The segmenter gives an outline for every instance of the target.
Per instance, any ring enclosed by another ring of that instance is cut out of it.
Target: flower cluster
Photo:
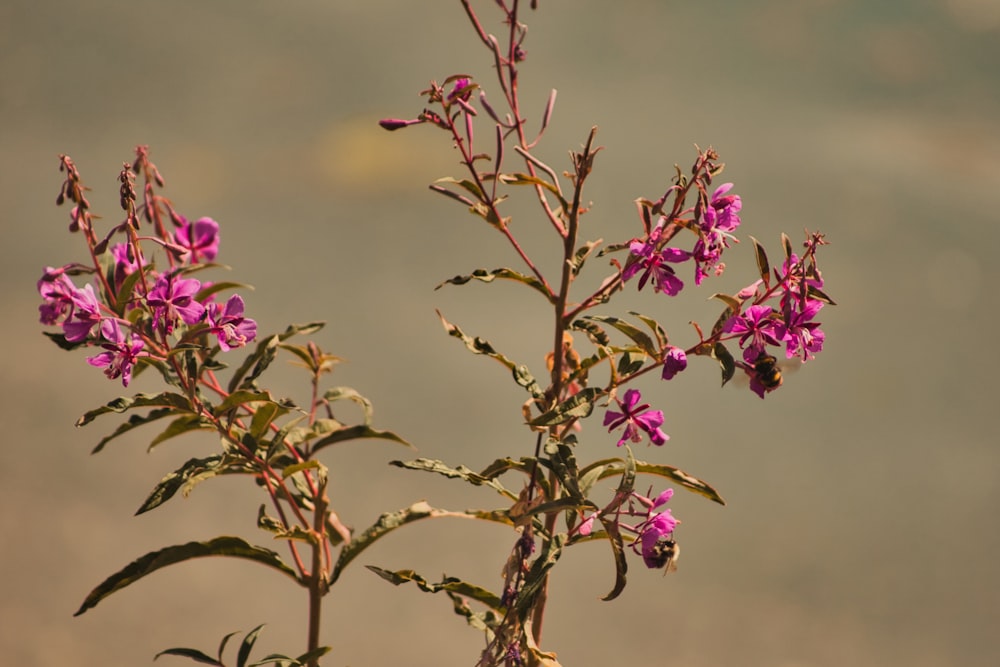
[[[825,335],[815,318],[824,306],[834,302],[822,291],[823,281],[815,256],[818,247],[825,244],[823,236],[817,233],[809,236],[805,244],[805,252],[801,258],[791,251],[786,241],[786,258],[780,270],[775,268],[773,278],[762,270],[762,278],[741,291],[737,296],[741,306],[740,310],[727,319],[722,327],[722,333],[737,340],[742,352],[743,362],[742,367],[749,377],[751,389],[761,397],[781,385],[782,377],[776,366],[777,360],[771,349],[783,347],[785,359],[797,359],[803,363],[814,358],[823,348]],[[766,301],[777,301],[778,306],[768,305]]]
[[[585,518],[577,528],[577,532],[582,536],[589,536],[593,531],[593,524],[600,516],[604,515],[604,521],[613,521],[619,531],[634,536],[630,547],[641,556],[647,568],[673,570],[678,551],[673,532],[680,521],[673,516],[671,510],[662,508],[672,497],[674,492],[673,488],[668,488],[654,498],[644,496],[632,490],[624,501],[617,498],[612,502],[615,512],[609,512],[610,507],[601,512],[595,512]],[[634,525],[622,521],[622,517],[639,517],[643,517],[642,521]]]
[[[74,167],[64,157],[64,167],[69,163],[71,176],[63,186],[60,196],[78,202],[71,215],[75,228],[84,231],[93,261],[92,266],[77,264],[46,268],[36,286],[43,301],[39,308],[41,324],[62,327],[61,342],[57,334],[51,336],[68,347],[97,346],[105,351],[86,359],[90,365],[103,368],[106,376],[128,385],[137,362],[144,358],[166,360],[177,339],[187,346],[208,346],[206,336],[215,335],[219,349],[226,351],[243,346],[256,337],[256,321],[244,316],[244,300],[234,293],[224,305],[213,302],[217,289],[188,275],[216,258],[219,244],[219,224],[207,216],[192,222],[176,213],[165,198],[149,194],[140,210],[146,219],[154,222],[155,236],[139,236],[131,171],[149,170],[158,177],[154,167],[145,160],[145,151],[140,147],[134,169],[122,172],[123,205],[128,215],[126,221],[114,228],[107,238],[99,241],[89,225],[79,225],[79,220],[93,220],[84,215],[87,204]],[[150,241],[166,249],[167,268],[161,271],[144,255],[142,241]],[[72,275],[91,275],[96,279],[79,287],[72,281]],[[109,240],[115,234],[125,235],[126,240],[112,245]],[[171,232],[164,223],[167,217],[174,224]]]

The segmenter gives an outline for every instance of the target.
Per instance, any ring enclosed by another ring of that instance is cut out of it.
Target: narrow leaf
[[[534,277],[526,275],[508,268],[499,268],[491,271],[484,269],[477,269],[467,275],[458,275],[441,283],[435,287],[436,290],[448,284],[457,285],[463,285],[473,280],[477,280],[488,284],[498,279],[509,280],[527,285],[542,294],[550,303],[554,303],[555,298],[541,281]]]
[[[502,610],[503,606],[499,597],[487,589],[469,583],[453,577],[447,577],[438,583],[431,583],[411,570],[390,571],[374,566],[365,567],[383,579],[397,586],[410,582],[414,583],[423,591],[433,593],[444,591],[464,596],[475,600],[494,610]]]
[[[755,237],[751,236],[750,237],[754,247],[756,260],[759,274],[766,288],[770,286],[770,267],[766,251],[762,244]]]
[[[147,512],[161,505],[174,496],[178,490],[187,485],[191,484],[194,479],[200,480],[220,474],[222,470],[224,457],[220,454],[204,458],[191,458],[177,470],[169,474],[161,480],[136,512],[137,515]]]
[[[585,388],[541,415],[530,421],[528,425],[546,427],[561,424],[574,419],[586,418],[592,412],[595,400],[602,394],[602,390],[597,388]]]
[[[610,316],[587,316],[586,319],[600,322],[608,324],[627,336],[651,357],[658,358],[659,352],[659,348],[645,332],[626,321],[616,317]]]
[[[498,481],[494,478],[483,474],[476,473],[463,465],[453,468],[440,461],[422,458],[410,461],[401,461],[397,460],[391,461],[390,465],[406,469],[423,471],[436,473],[452,479],[461,479],[475,486],[486,486],[492,488],[505,497],[511,500],[517,500],[517,495],[508,490]]]
[[[120,397],[111,401],[104,406],[87,412],[77,420],[76,426],[83,426],[93,421],[97,417],[111,412],[122,413],[128,410],[147,407],[168,408],[184,412],[194,412],[190,401],[182,395],[170,392],[165,392],[158,394],[138,394],[132,397]]]
[[[263,623],[250,631],[246,636],[240,646],[237,657],[237,667],[245,667],[247,661],[254,645],[263,627]]]
[[[169,408],[159,408],[151,411],[145,415],[133,414],[113,432],[100,440],[98,444],[92,449],[91,453],[97,453],[101,451],[108,442],[138,427],[160,419],[174,413],[173,409]]]
[[[272,568],[298,582],[298,577],[295,571],[281,560],[276,552],[253,545],[238,537],[221,536],[205,542],[192,542],[172,546],[146,554],[109,577],[89,594],[74,615],[77,616],[96,606],[103,599],[161,568],[191,559],[209,556],[226,556],[254,561]]]
[[[344,427],[317,441],[313,444],[312,451],[315,452],[321,449],[337,443],[357,439],[387,439],[404,445],[411,448],[414,446],[400,436],[391,431],[375,429],[366,425],[354,425],[356,426]]]
[[[159,652],[154,657],[154,661],[163,655],[170,655],[188,658],[196,662],[205,664],[214,665],[218,667],[225,667],[224,663],[196,649],[190,648],[172,648]]]
[[[200,415],[184,415],[172,421],[164,431],[159,434],[151,441],[147,447],[148,452],[158,445],[167,440],[188,432],[198,430],[216,430],[215,425]]]

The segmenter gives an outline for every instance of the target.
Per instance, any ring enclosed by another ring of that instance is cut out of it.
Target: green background
[[[633,564],[629,588],[616,603],[600,602],[613,583],[609,551],[596,545],[569,551],[553,580],[545,643],[567,666],[611,664],[768,667],[994,665],[1000,657],[1000,554],[995,332],[1000,162],[1000,5],[986,0],[778,0],[671,2],[541,0],[541,10],[524,16],[530,27],[521,82],[525,114],[539,119],[550,87],[560,90],[552,127],[537,154],[561,171],[594,124],[602,146],[590,185],[585,237],[621,241],[638,234],[633,199],[661,195],[676,164],[691,165],[695,144],[717,148],[743,201],[743,228],[779,255],[779,232],[822,229],[832,243],[820,257],[829,292],[841,305],[823,311],[827,350],[763,402],[740,388],[718,389],[717,369],[701,358],[673,383],[644,385],[645,396],[665,411],[670,443],[639,455],[678,466],[715,484],[730,503],[725,509],[683,492],[672,501],[683,551],[678,572],[666,578]],[[490,65],[457,2],[7,1],[0,8],[0,214],[3,234],[4,353],[0,360],[4,463],[0,469],[0,654],[7,665],[149,664],[155,652],[174,645],[213,649],[221,635],[267,622],[261,650],[295,653],[304,643],[304,593],[259,566],[222,560],[191,563],[157,573],[75,620],[71,614],[92,586],[136,556],[165,545],[232,532],[266,543],[254,526],[258,497],[244,480],[218,480],[141,518],[131,514],[165,472],[211,449],[212,441],[186,437],[146,453],[142,438],[124,439],[94,458],[87,451],[116,421],[74,429],[76,416],[122,393],[75,354],[62,353],[39,334],[35,283],[44,267],[83,259],[82,240],[66,233],[68,210],[56,208],[58,153],[74,157],[107,224],[118,221],[116,174],[136,143],[149,144],[177,208],[191,219],[209,214],[222,224],[222,261],[235,267],[232,279],[254,284],[246,306],[264,332],[319,318],[330,322],[318,339],[343,358],[331,382],[354,386],[374,400],[378,425],[404,434],[424,456],[480,468],[498,455],[530,451],[518,409],[525,395],[493,361],[471,355],[442,332],[433,309],[540,373],[550,319],[532,292],[506,284],[432,287],[473,268],[520,267],[498,234],[424,186],[439,176],[460,174],[446,136],[426,126],[390,134],[376,127],[378,118],[416,116],[427,81],[468,72],[499,100]],[[482,638],[451,613],[448,600],[389,586],[358,567],[328,597],[324,638],[335,647],[326,665],[470,665]],[[418,499],[454,509],[492,505],[490,492],[384,466],[388,459],[411,455],[389,443],[350,443],[329,454],[334,505],[357,528]],[[368,552],[364,561],[393,569],[412,567],[433,580],[441,571],[496,588],[513,535],[494,526],[442,522],[406,528]],[[754,277],[750,245],[730,250],[726,275],[673,301],[648,292],[625,304],[660,318],[678,344],[691,345],[690,318],[709,326],[719,307],[704,300],[713,290],[734,292]],[[528,206],[511,205],[516,233],[551,267],[555,238]],[[585,425],[579,457],[591,459],[613,454],[613,441],[593,418]],[[275,389],[304,399],[302,378],[282,370]],[[500,32],[491,1],[478,3],[487,29]],[[482,126],[483,150],[492,150],[492,134]],[[129,390],[156,387],[143,376]]]

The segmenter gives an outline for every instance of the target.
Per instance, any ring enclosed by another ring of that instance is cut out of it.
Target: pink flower
[[[134,338],[131,332],[123,334],[117,321],[112,319],[106,319],[101,323],[100,332],[103,340],[101,346],[106,352],[87,358],[89,364],[96,367],[105,367],[104,373],[110,379],[122,378],[123,386],[127,387],[131,379],[133,366],[143,347],[143,341]]]
[[[605,415],[603,425],[608,427],[610,432],[625,423],[626,427],[617,444],[621,447],[626,441],[639,442],[642,438],[642,432],[646,433],[653,444],[662,445],[670,438],[660,428],[665,420],[662,411],[649,409],[649,404],[637,405],[641,399],[641,393],[635,389],[630,389],[625,393],[624,401],[617,401],[623,412],[608,410]]]

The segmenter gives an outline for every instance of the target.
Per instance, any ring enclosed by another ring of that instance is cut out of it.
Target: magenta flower
[[[728,248],[730,239],[735,240],[731,233],[738,227],[741,222],[738,213],[742,207],[741,198],[737,195],[725,195],[733,187],[733,183],[725,183],[717,188],[704,210],[699,224],[701,233],[692,252],[696,264],[695,283],[700,286],[711,270],[717,275],[722,273],[725,265],[720,262],[723,251]]]
[[[123,386],[127,387],[131,379],[133,366],[143,347],[143,341],[134,338],[131,331],[124,335],[117,321],[112,319],[105,319],[101,324],[100,330],[103,340],[100,345],[106,352],[87,358],[89,364],[96,367],[105,367],[104,374],[110,379],[122,378]]]
[[[820,300],[807,300],[802,312],[786,312],[786,322],[778,324],[777,330],[782,341],[786,343],[786,357],[791,358],[797,356],[801,356],[803,362],[813,358],[815,353],[821,352],[825,338],[825,333],[818,328],[822,323],[810,321],[824,305]]]
[[[44,302],[39,306],[40,322],[45,325],[56,325],[65,320],[73,310],[73,296],[76,292],[77,288],[65,273],[65,267],[57,268],[47,267],[36,286]]]
[[[683,283],[676,275],[674,269],[666,264],[684,262],[691,258],[691,254],[686,251],[669,247],[658,249],[666,220],[663,217],[649,235],[646,241],[633,240],[629,246],[631,255],[622,275],[623,282],[629,280],[642,269],[643,273],[638,285],[639,290],[643,289],[647,282],[652,279],[655,291],[665,293],[670,296],[678,294],[683,287]]]
[[[609,428],[609,432],[623,425],[627,425],[617,445],[622,446],[626,441],[637,442],[641,441],[643,431],[648,435],[652,443],[659,446],[664,444],[670,437],[660,429],[665,419],[661,410],[649,410],[649,404],[637,405],[641,399],[641,393],[635,389],[629,389],[624,395],[624,402],[616,400],[623,412],[608,410],[605,415],[603,425]]]
[[[217,336],[220,348],[224,351],[243,346],[248,342],[255,339],[257,327],[256,322],[252,319],[244,317],[244,300],[238,295],[232,295],[224,306],[214,303],[210,303],[207,309],[207,317],[209,325],[209,332]]]
[[[181,226],[174,232],[174,242],[185,250],[181,257],[182,261],[191,264],[214,260],[218,253],[219,241],[219,224],[210,217],[203,217],[192,223],[181,216]]]
[[[654,511],[664,505],[671,499],[674,492],[673,488],[668,488],[659,495],[656,499],[651,501],[647,498],[638,497],[639,500],[648,506],[646,520],[637,527],[639,533],[636,540],[641,546],[641,552],[645,565],[652,569],[664,568],[663,542],[672,539],[673,532],[680,521],[674,518],[670,509],[659,512]]]
[[[63,323],[63,330],[67,341],[78,342],[87,338],[94,326],[101,321],[100,307],[91,284],[86,284],[83,289],[75,289],[71,296],[72,306],[70,315]]]
[[[685,351],[681,348],[674,346],[670,346],[665,357],[661,376],[663,380],[670,380],[678,373],[686,369],[687,365],[687,360]]]
[[[770,306],[754,305],[747,309],[745,313],[731,317],[723,326],[724,333],[740,334],[739,346],[743,349],[744,360],[748,363],[753,363],[765,350],[766,345],[778,346],[781,335],[778,324],[772,316],[774,312]]]
[[[179,320],[189,325],[197,323],[204,315],[205,307],[193,298],[202,285],[195,279],[181,279],[176,272],[170,272],[159,277],[147,298],[147,303],[153,309],[154,326],[159,326],[162,320],[166,333],[171,333]]]

